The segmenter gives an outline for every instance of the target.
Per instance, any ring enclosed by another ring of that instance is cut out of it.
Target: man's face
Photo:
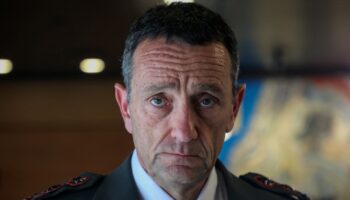
[[[124,120],[126,128],[132,135],[139,160],[144,168],[153,179],[161,185],[168,182],[182,184],[193,184],[206,179],[216,160],[223,144],[225,132],[231,130],[240,102],[234,98],[232,90],[232,81],[230,77],[231,60],[225,47],[219,43],[211,43],[207,45],[195,46],[182,43],[168,43],[162,38],[152,40],[148,39],[139,44],[134,53],[133,60],[133,74],[131,84],[131,98],[129,104],[126,103],[126,90],[120,85],[116,86],[116,95]]]

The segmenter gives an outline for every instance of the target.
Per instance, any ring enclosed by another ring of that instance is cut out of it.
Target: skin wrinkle
[[[155,78],[162,78],[165,80],[174,79],[175,81],[178,77],[178,74],[185,73],[191,74],[191,76],[190,77],[197,80],[205,78],[211,79],[214,81],[212,82],[217,82],[222,88],[224,84],[223,85],[222,79],[218,78],[219,77],[224,75],[225,73],[221,72],[223,71],[219,69],[210,69],[209,66],[206,68],[199,66],[196,67],[196,69],[186,70],[181,70],[173,69],[169,67],[165,67],[164,65],[160,66],[147,66],[148,70],[146,71],[142,71],[140,72],[142,77],[148,77],[146,76],[151,75]],[[208,75],[203,75],[199,76],[195,73],[199,70],[205,70],[213,72]],[[162,73],[163,71],[169,73]],[[143,64],[146,65],[148,64]]]
[[[179,147],[183,150],[179,150],[179,148],[177,144],[176,143],[168,146],[170,147],[168,151],[173,153],[175,152],[184,153],[186,154],[190,152],[193,154],[196,154],[196,152],[190,149],[194,149],[194,148],[191,143],[186,144],[186,146],[183,145]],[[202,140],[199,140],[201,145],[203,150],[204,150],[204,155],[200,156],[201,159],[207,158],[212,156],[212,154],[208,153],[211,151],[207,151],[205,147],[204,149],[204,144]],[[159,153],[155,155],[155,159],[153,160],[153,164],[159,160],[162,155],[163,152],[159,152]],[[165,142],[163,141],[167,139],[167,137],[163,137],[152,149],[156,149],[159,144]],[[149,174],[154,177],[158,177],[158,173],[154,171],[149,171]],[[173,164],[176,165],[182,166],[181,160],[178,160],[177,164]],[[186,186],[190,188],[192,184],[190,184]],[[199,151],[197,155],[201,155]],[[209,167],[207,166],[206,166],[204,167]],[[209,174],[210,173],[206,174],[209,175]],[[167,152],[166,150],[165,152]],[[187,150],[184,150],[185,149]]]
[[[222,86],[224,85],[221,79],[218,78],[212,75],[211,76],[207,75],[209,76],[193,76],[190,78],[197,80],[204,78],[212,80],[213,84],[218,83],[218,85]],[[175,75],[172,76],[168,75],[159,76],[161,75],[157,76],[153,76],[156,78],[167,80],[169,81],[173,80],[175,81],[173,81],[175,85],[177,85],[176,82],[177,82],[176,79],[179,78]],[[147,75],[147,73],[144,74]]]
[[[174,83],[159,83],[156,85],[145,85],[144,87],[144,91],[150,93],[157,93],[163,90],[168,89],[174,89],[176,88],[176,84]],[[210,91],[210,92],[222,94],[223,93],[219,87],[215,86],[215,84],[199,84],[197,85],[192,85],[193,88],[197,88],[197,90],[202,91]]]
[[[149,71],[166,71],[164,70],[171,72],[175,74],[179,74],[180,72],[184,73],[195,74],[193,73],[199,70],[205,70],[221,74],[223,74],[223,72],[221,70],[217,69],[206,68],[205,66],[201,67],[200,67],[197,65],[193,66],[197,68],[193,69],[194,68],[189,69],[185,69],[181,70],[173,69],[170,64],[169,62],[163,62],[165,63],[160,62],[160,63],[165,65],[169,65],[169,67],[165,67],[153,66],[150,65],[148,68],[151,70]],[[178,64],[177,64],[175,65],[180,65]],[[158,64],[159,66],[159,63]]]
[[[166,74],[162,75],[162,73],[156,73],[160,71],[149,68],[152,70],[147,71],[143,71],[141,76],[144,77],[151,75],[155,78],[163,79],[167,82],[171,82],[171,84],[175,87],[179,84],[177,80],[178,80],[178,75],[176,75],[180,73],[175,70],[168,70],[164,69],[164,71],[172,71],[174,75]],[[223,89],[224,85],[224,84],[221,79],[217,78],[222,74],[220,73],[215,74],[217,75],[213,74],[205,76],[191,76],[192,79],[197,80],[203,79],[212,80],[210,85],[216,85],[216,84],[220,85]],[[143,85],[140,87],[144,88],[148,85]],[[162,85],[161,81],[157,84]],[[152,75],[154,74],[161,74],[159,75]],[[193,87],[197,86],[195,85],[191,86]],[[196,72],[196,70],[192,71],[195,72]],[[219,87],[217,86],[217,88],[221,88]],[[142,91],[146,91],[148,90],[144,90]]]
[[[162,57],[163,58],[170,59],[174,59],[182,62],[174,62],[174,64],[179,64],[183,63],[184,66],[187,65],[198,62],[204,64],[206,63],[202,63],[203,59],[197,61],[196,62],[196,58],[201,57],[207,59],[211,59],[215,61],[209,62],[207,61],[208,64],[218,65],[216,66],[224,67],[225,62],[220,59],[217,58],[219,57],[223,57],[225,54],[225,49],[220,44],[214,43],[214,48],[213,48],[209,50],[206,49],[201,51],[195,51],[202,47],[206,47],[209,45],[201,46],[190,46],[192,47],[194,52],[190,52],[193,54],[190,54],[189,50],[184,50],[184,47],[188,47],[190,45],[186,44],[181,44],[178,46],[162,46],[159,48],[154,49],[146,52],[143,54],[139,56],[144,57],[145,62],[146,61],[154,59],[161,62]],[[190,62],[192,61],[190,60],[195,60],[195,61]],[[185,61],[189,60],[188,62]]]
[[[187,47],[191,47],[194,51],[195,52],[190,52],[195,56],[200,56],[202,55],[214,58],[217,56],[223,56],[225,53],[225,48],[219,43],[210,43],[210,45],[196,45],[196,46],[183,43],[172,43],[177,45],[171,46],[167,42],[166,44],[158,45],[161,47],[154,48],[145,53],[139,56],[150,54],[156,52],[161,54],[165,52],[179,54],[176,56],[183,55],[188,55],[189,51],[189,50],[184,49]],[[211,46],[214,47],[209,50],[208,49],[204,49],[201,47],[209,47],[207,46]],[[201,51],[196,51],[199,47]],[[207,53],[210,55],[205,55]],[[209,53],[207,52],[210,51]]]
[[[184,67],[188,66],[190,67],[194,65],[195,66],[200,64],[204,65],[202,64],[210,65],[214,65],[218,67],[223,67],[221,68],[225,67],[221,64],[218,64],[219,60],[215,62],[216,61],[210,62],[193,61],[184,62],[186,61],[185,59],[179,62],[173,61],[168,61],[170,60],[166,61],[158,60],[158,58],[154,58],[156,59],[149,59],[144,61],[151,61],[149,62],[155,61],[159,62],[161,65],[161,63],[165,64],[180,65]],[[212,69],[210,70],[216,70],[214,69],[216,68]],[[220,62],[222,62],[221,59]]]
[[[146,57],[148,59],[147,57],[150,57],[154,56],[158,58],[170,58],[184,59],[184,60],[193,58],[193,56],[206,57],[205,58],[217,60],[217,57],[215,56],[220,56],[224,55],[224,52],[216,53],[208,52],[205,54],[200,54],[200,53],[192,55],[192,56],[188,56],[187,54],[179,55],[175,55],[171,54],[176,52],[171,52],[167,53],[163,51],[167,51],[165,48],[164,50],[154,51],[140,55],[142,57]],[[208,55],[208,53],[212,54],[214,55]]]
[[[207,54],[200,54],[190,55],[192,54],[182,56],[174,55],[173,55],[169,52],[170,53],[166,53],[162,51],[156,52],[150,53],[146,53],[140,56],[143,60],[145,62],[153,62],[151,61],[160,62],[165,62],[182,65],[185,66],[190,66],[193,64],[199,64],[203,65],[204,64],[215,65],[219,67],[225,67],[225,61],[217,57],[221,57],[225,54],[209,55],[207,55],[213,51],[207,52]]]
[[[146,61],[154,59],[161,61],[163,61],[161,59],[180,60],[181,60],[181,62],[189,60],[186,64],[190,64],[192,63],[189,61],[195,60],[192,62],[201,62],[204,60],[199,60],[196,57],[202,57],[203,58],[212,60],[214,61],[209,64],[214,64],[216,65],[221,64],[218,66],[224,67],[224,62],[220,59],[219,59],[215,56],[223,56],[224,54],[225,53],[215,54],[217,55],[198,54],[189,56],[187,55],[180,55],[182,56],[177,55],[173,55],[170,53],[166,53],[162,51],[155,51],[155,52],[143,54],[143,55],[140,56]],[[181,64],[179,61],[177,64]],[[206,62],[210,62],[207,60],[206,60]],[[211,53],[213,52],[209,52],[207,53]],[[195,57],[192,56],[197,56]]]
[[[224,141],[225,131],[232,128],[239,102],[233,101],[232,96],[231,63],[229,54],[222,44],[212,43],[200,46],[196,46],[180,43],[166,43],[164,38],[146,40],[139,44],[135,51],[133,58],[133,77],[131,81],[131,102],[126,102],[127,90],[121,85],[117,85],[117,101],[121,108],[124,121],[128,131],[132,134],[138,157],[142,166],[158,185],[176,199],[194,199],[202,188],[217,158]],[[161,55],[169,54],[172,56],[159,56],[148,52],[155,52],[155,49],[162,50]],[[152,103],[153,98],[158,98],[163,103],[159,106]],[[197,61],[193,64],[183,59],[183,55]],[[209,107],[202,105],[204,99],[212,102]]]
[[[160,77],[153,74],[158,74],[163,75],[165,79],[171,83],[171,79],[169,80],[170,77],[175,80],[176,85],[180,85],[181,82],[188,82],[182,80],[192,78],[193,74],[198,73],[198,70],[209,70],[209,76],[207,73],[204,77],[203,75],[198,78],[198,82],[200,80],[206,79],[210,77],[217,81],[220,85],[224,85],[223,84],[219,77],[225,75],[219,72],[221,67],[217,69],[209,66],[204,68],[202,64],[195,63],[195,65],[186,65],[182,59],[178,60],[175,60],[175,69],[172,67],[174,66],[169,63],[174,60],[165,60],[168,62],[161,62],[167,58],[152,55],[151,59],[156,59],[156,65],[152,62],[142,56],[139,57],[142,61],[142,65],[139,65],[141,69],[147,66],[147,70],[141,70],[141,77],[146,77],[150,76],[154,78]],[[197,148],[203,149],[206,159],[215,160],[212,153],[217,154],[212,145],[208,145],[206,141],[210,141],[213,139],[208,136],[202,135],[202,139],[198,139],[199,143],[197,141],[197,146],[202,146]],[[158,141],[155,145],[151,147],[152,151],[157,152],[157,147],[164,143],[169,138],[164,135],[164,137],[158,140]],[[152,165],[154,165],[160,160],[162,160],[161,153],[155,155]],[[212,166],[214,161],[210,163],[203,162],[206,164],[202,168],[210,168],[210,164]],[[153,171],[148,172],[155,177],[159,177],[158,176],[157,172]],[[210,56],[200,57],[195,57],[197,62],[201,59],[205,59]],[[184,78],[178,75],[181,74],[188,74],[188,78]],[[167,121],[173,121],[166,119],[172,117],[168,115],[163,119]],[[202,126],[199,124],[204,124],[204,122],[193,122],[200,125],[197,126]],[[201,134],[201,131],[196,129],[197,134]],[[191,66],[196,68],[194,69],[187,69]],[[178,67],[179,63],[181,63],[180,66],[182,67]],[[217,61],[221,59],[219,59],[213,59]],[[137,66],[137,62],[135,62],[135,66]],[[182,144],[184,149],[186,146]],[[165,132],[171,132],[170,130]],[[187,153],[186,151],[181,153]],[[180,150],[175,150],[175,152]],[[217,63],[214,64],[217,66]],[[177,144],[173,144],[173,146]],[[209,171],[205,174],[209,173]],[[225,62],[221,61],[223,63]]]

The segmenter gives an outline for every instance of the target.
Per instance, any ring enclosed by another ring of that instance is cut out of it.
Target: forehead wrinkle
[[[164,90],[171,89],[175,89],[177,88],[177,84],[173,82],[160,82],[156,83],[152,83],[147,85],[144,85],[143,89],[145,92],[149,92],[156,93]]]
[[[143,53],[138,56],[145,61],[152,60],[156,61],[169,60],[175,63],[179,63],[190,64],[198,62],[202,63],[204,58],[205,59],[209,60],[208,64],[218,65],[222,65],[222,67],[230,63],[225,58],[226,53],[224,48],[219,44],[215,44],[215,48],[209,48],[205,50],[206,46],[191,46],[186,48],[176,44],[172,45],[167,44],[163,44],[158,47],[151,46],[147,48],[142,51]],[[200,48],[200,51],[196,51],[197,48]]]
[[[192,45],[185,43],[166,43],[163,39],[151,40],[148,39],[142,42],[135,51],[134,58],[135,76],[142,78],[157,79],[159,82],[162,78],[164,82],[171,81],[179,85],[184,80],[188,80],[190,77],[192,83],[214,83],[219,87],[223,87],[226,83],[226,77],[230,77],[231,67],[231,60],[225,47],[220,43],[210,43],[207,45]],[[143,87],[142,82],[139,86]],[[188,85],[189,89],[193,86]]]
[[[228,59],[230,65],[231,61],[229,53],[224,45],[220,42],[212,42],[202,45],[194,45],[183,42],[176,41],[172,42],[167,41],[166,38],[161,37],[154,39],[147,39],[140,43],[134,52],[140,56],[150,54],[154,54],[167,52],[176,54],[182,59],[187,56],[188,57],[198,56],[202,55],[206,56],[211,55],[210,57],[216,57],[216,58],[220,57],[224,59]]]
[[[221,69],[225,68],[225,61],[217,60],[219,62],[211,61],[202,61],[204,60],[198,58],[198,59],[184,60],[177,59],[173,60],[165,59],[164,60],[157,58],[158,59],[148,58],[147,60],[145,59],[144,61],[152,63],[159,63],[173,65],[179,65],[183,67],[183,68],[188,67],[193,67],[199,64],[202,69],[204,66],[205,65],[212,65],[204,69],[214,68],[213,69],[213,70],[217,68],[221,68]]]
[[[192,76],[193,79],[196,80],[196,81],[193,81],[192,86],[190,86],[196,88],[197,86],[204,85],[209,85],[216,86],[211,88],[212,89],[217,89],[221,87],[224,88],[224,85],[223,80],[216,76],[211,75],[208,75],[204,76]],[[198,80],[202,80],[200,79],[206,79],[206,82],[197,81]],[[208,89],[211,87],[206,88]]]
[[[145,41],[144,43],[146,47],[145,49],[147,53],[148,52],[157,51],[162,52],[167,51],[185,55],[189,52],[193,53],[197,53],[200,51],[195,51],[199,49],[203,52],[217,53],[224,54],[225,50],[225,47],[220,43],[210,43],[206,45],[193,45],[185,43],[180,43],[174,42],[176,43],[170,43],[158,41]],[[159,47],[154,47],[153,45],[149,45],[150,44],[155,44]],[[149,46],[147,48],[147,43]],[[214,48],[211,47],[214,46]]]
[[[155,51],[157,52],[151,51],[153,52],[148,52],[141,55],[140,56],[143,62],[167,62],[182,65],[190,65],[198,63],[199,64],[209,64],[221,67],[226,67],[224,66],[230,64],[226,61],[224,56],[219,56],[211,54],[202,54],[204,53],[197,54],[193,53],[189,54],[185,54],[181,51],[180,55],[166,52],[162,51]]]
[[[225,46],[220,42],[210,42],[206,44],[200,45],[195,45],[189,44],[185,42],[168,42],[163,39],[165,38],[160,38],[158,39],[146,39],[141,45],[145,52],[149,52],[156,51],[162,52],[167,51],[176,53],[184,55],[187,55],[189,52],[197,54],[203,52],[207,52],[210,54],[219,54],[223,55],[227,53],[228,53]],[[201,51],[196,51],[199,50]]]
[[[152,77],[152,79],[154,79],[153,83],[170,85],[166,88],[176,88],[181,80],[188,79],[192,79],[192,85],[197,83],[202,84],[214,85],[218,88],[219,86],[224,87],[223,79],[215,75],[219,72],[213,71],[216,73],[200,74],[191,74],[181,75],[177,70],[173,70],[173,73],[169,73],[169,70],[165,69],[161,69],[165,71],[165,73],[159,72],[159,70],[146,70],[141,72],[141,76],[144,77]],[[188,70],[191,71],[197,71],[195,70]]]
[[[211,82],[218,82],[220,86],[224,86],[223,79],[219,77],[226,74],[224,71],[213,68],[197,69],[199,68],[183,70],[179,71],[178,69],[159,67],[153,66],[155,67],[147,67],[147,70],[139,70],[141,74],[139,75],[142,77],[149,77],[163,79],[169,81],[170,79],[174,79],[171,81],[177,82],[181,76],[182,77],[192,78],[197,81],[205,79],[212,80]],[[198,73],[198,71],[200,71],[203,73]],[[203,72],[204,69],[207,72]]]
[[[163,66],[151,66],[147,67],[147,70],[142,70],[142,74],[144,75],[151,74],[152,76],[154,75],[163,73],[168,75],[169,74],[179,74],[183,73],[187,74],[191,74],[191,72],[196,73],[199,71],[203,74],[208,73],[222,75],[220,74],[225,74],[225,71],[215,68],[211,67],[207,67],[203,66],[197,67],[192,66],[192,68],[189,67],[185,68],[172,68],[174,67],[167,65],[168,66],[161,65]]]
[[[150,50],[148,50],[144,53],[141,55],[144,56],[156,54],[164,54],[164,52],[170,52],[180,55],[186,55],[186,54],[182,48],[180,49],[181,48],[176,48],[172,45],[173,46],[168,46],[169,45],[165,46],[162,46],[157,48],[153,48]]]
[[[144,90],[150,85],[158,85],[162,84],[167,86],[162,89],[170,88],[174,88],[177,86],[178,82],[178,76],[175,75],[177,74],[169,73],[159,73],[159,70],[138,70],[140,74],[139,73],[138,77],[149,77],[153,80],[152,81],[142,82],[140,85],[143,90]],[[154,90],[156,87],[153,87]],[[152,89],[152,88],[148,88],[151,89]]]
[[[165,49],[154,49],[147,51],[140,55],[140,57],[162,57],[169,58],[188,59],[194,57],[194,56],[199,57],[211,58],[212,59],[222,58],[226,55],[225,54],[224,52],[218,54],[218,53],[211,51],[207,50],[206,52],[202,52],[205,50],[200,50],[202,51],[198,52],[191,51],[190,54],[185,52],[186,51],[169,51],[169,48]]]

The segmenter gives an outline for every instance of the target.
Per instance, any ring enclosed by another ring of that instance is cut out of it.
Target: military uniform
[[[133,200],[142,199],[139,193],[132,174],[131,165],[131,155],[123,164],[114,171],[108,175],[104,176],[92,173],[85,173],[66,182],[66,183],[53,186],[42,192],[27,198],[25,200],[39,199],[66,200],[113,200],[118,199]],[[258,174],[250,173],[237,178],[226,169],[218,159],[216,165],[217,173],[223,177],[227,191],[227,195],[228,199],[247,200],[257,199],[262,200],[272,200],[295,199],[305,200],[309,199],[306,195],[299,192],[286,185],[279,184],[266,178]]]

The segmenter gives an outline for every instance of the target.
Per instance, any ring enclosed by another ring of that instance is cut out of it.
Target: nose
[[[195,139],[199,136],[198,135],[197,131],[195,127],[196,120],[195,122],[196,117],[195,112],[188,105],[184,104],[178,108],[174,109],[172,114],[172,118],[171,122],[172,128],[171,136],[180,142],[189,142]]]

